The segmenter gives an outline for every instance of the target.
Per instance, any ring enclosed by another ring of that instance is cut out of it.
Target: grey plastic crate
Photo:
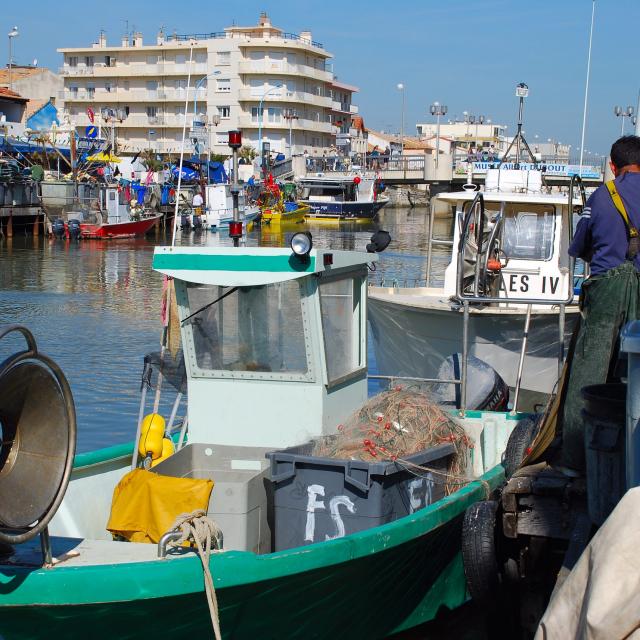
[[[269,470],[265,455],[270,449],[262,447],[230,446],[207,444],[189,444],[151,470],[166,476],[211,479],[215,482],[207,514],[220,526],[224,538],[223,549],[269,553],[271,549],[271,529],[267,518],[268,512]]]
[[[274,511],[273,519],[275,550],[282,550],[344,536],[398,519],[432,503],[444,496],[443,476],[417,470],[410,471],[399,462],[389,461],[372,462],[315,457],[310,455],[315,443],[310,443],[265,454],[270,461]],[[423,465],[440,472],[446,472],[451,457],[455,451],[453,444],[443,444],[406,457],[407,461],[417,465]]]

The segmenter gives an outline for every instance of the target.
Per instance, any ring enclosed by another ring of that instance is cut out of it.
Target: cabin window
[[[187,289],[190,313],[198,312],[188,322],[191,326],[197,368],[205,371],[234,372],[248,374],[306,374],[308,370],[307,353],[303,321],[300,284],[296,279],[263,286],[243,287],[230,287],[190,284]]]
[[[352,277],[321,280],[319,286],[322,324],[324,340],[328,382],[332,384],[362,369],[364,365],[364,357],[361,347],[361,329],[360,280]]]
[[[553,253],[555,218],[555,207],[547,205],[512,205],[507,206],[505,213],[502,248],[508,258],[528,260],[550,260]]]

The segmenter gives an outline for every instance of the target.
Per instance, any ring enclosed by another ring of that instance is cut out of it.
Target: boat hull
[[[394,303],[391,296],[383,293],[381,297],[376,294],[376,288],[370,288],[368,315],[378,371],[385,375],[411,376],[421,378],[435,378],[443,361],[452,354],[462,352],[463,312],[446,304],[430,306]],[[485,308],[479,312],[470,309],[469,324],[469,353],[491,365],[511,388],[515,387],[525,319],[525,310],[508,313],[497,311],[493,313]],[[538,394],[550,394],[558,379],[559,323],[558,313],[534,312],[532,314],[521,389]],[[577,314],[575,307],[566,310],[565,349],[568,344]]]
[[[261,556],[249,552],[231,551],[213,554],[210,565],[218,599],[223,637],[231,639],[280,638],[380,638],[431,621],[442,608],[454,609],[466,601],[466,587],[460,552],[461,522],[465,509],[503,481],[502,467],[496,466],[481,478],[437,502],[406,517],[378,527],[333,540]],[[3,640],[58,638],[140,638],[152,634],[154,638],[211,637],[211,625],[203,584],[202,569],[198,557],[191,552],[176,558],[155,560],[155,546],[104,541],[105,545],[125,545],[119,549],[134,555],[138,550],[148,554],[145,561],[116,562],[102,556],[97,564],[81,553],[66,566],[64,561],[50,570],[38,567],[39,545],[36,539],[32,543],[32,566],[0,564],[0,620]],[[91,476],[96,482],[130,468],[130,451],[116,446],[117,455],[82,454],[83,466],[74,470],[78,483]],[[52,536],[53,556],[60,557],[81,541]]]
[[[343,219],[371,219],[375,218],[380,210],[388,203],[388,199],[381,198],[376,201],[366,202],[331,202],[308,200],[303,202],[311,209],[307,217],[316,218]]]
[[[127,238],[145,235],[163,216],[159,215],[139,220],[119,223],[108,223],[96,225],[85,223],[80,224],[82,238]]]

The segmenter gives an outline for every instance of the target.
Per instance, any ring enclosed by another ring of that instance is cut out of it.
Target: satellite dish
[[[34,58],[32,64],[33,67],[36,67],[38,63],[38,62],[37,58]]]

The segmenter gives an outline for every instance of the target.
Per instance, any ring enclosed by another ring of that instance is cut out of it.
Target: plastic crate
[[[394,461],[371,462],[317,457],[311,455],[315,443],[309,443],[265,454],[270,461],[271,481],[273,485],[273,521],[275,550],[282,550],[340,537],[386,523],[407,515],[444,497],[444,476],[426,471],[421,471]],[[455,450],[453,444],[443,444],[406,457],[406,461],[444,473]]]

